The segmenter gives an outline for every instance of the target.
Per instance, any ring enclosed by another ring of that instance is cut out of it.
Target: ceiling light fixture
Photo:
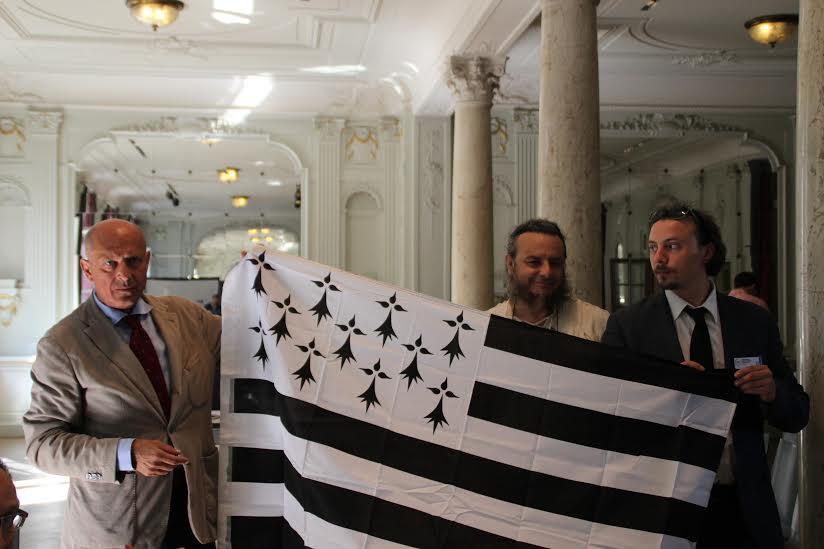
[[[323,65],[325,66],[303,67],[299,69],[302,72],[330,75],[354,75],[366,71],[366,67],[362,65]]]
[[[236,182],[239,178],[240,169],[238,168],[228,166],[224,168],[217,171],[220,182],[225,183],[231,183]]]
[[[184,2],[177,0],[126,0],[126,4],[135,18],[141,22],[150,25],[155,32],[160,27],[164,27],[174,22],[178,17],[179,13],[185,6]]]
[[[749,20],[745,23],[745,27],[753,40],[759,43],[768,45],[773,49],[777,43],[781,43],[788,39],[795,31],[798,25],[798,14],[777,14],[757,17]]]
[[[236,195],[231,197],[232,205],[236,208],[242,208],[247,206],[249,202],[249,197],[241,195]]]

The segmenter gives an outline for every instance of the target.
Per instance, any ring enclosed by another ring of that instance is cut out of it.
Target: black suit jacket
[[[771,484],[770,474],[763,444],[763,419],[782,431],[798,432],[807,424],[809,412],[809,399],[786,364],[777,326],[767,311],[751,303],[718,293],[717,300],[723,341],[726,369],[733,371],[734,358],[761,356],[772,372],[776,382],[776,400],[769,404],[762,403],[758,397],[739,393],[736,412],[731,425],[734,451],[734,471],[742,513],[756,546],[770,549],[784,547],[780,521]],[[625,347],[635,351],[680,363],[684,360],[669,305],[664,294],[658,293],[637,304],[613,313],[609,318],[602,342],[609,345]]]

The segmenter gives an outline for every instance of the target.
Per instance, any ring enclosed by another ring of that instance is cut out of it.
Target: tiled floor
[[[8,467],[14,480],[21,508],[30,514],[20,533],[20,549],[58,549],[62,525],[65,501],[69,485],[67,477],[48,475],[29,464],[25,457],[25,445],[22,438],[0,438],[0,456]]]

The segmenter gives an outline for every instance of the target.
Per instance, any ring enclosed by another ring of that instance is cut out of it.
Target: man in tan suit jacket
[[[220,354],[221,320],[193,302],[175,297],[153,297],[144,295],[149,256],[141,229],[123,220],[107,220],[94,225],[85,239],[86,257],[80,261],[84,273],[95,285],[95,295],[48,331],[40,341],[32,373],[33,382],[31,407],[23,419],[29,459],[46,472],[71,476],[62,539],[62,547],[124,547],[128,542],[140,548],[211,546],[216,534],[216,492],[218,459],[210,422],[212,385]]]

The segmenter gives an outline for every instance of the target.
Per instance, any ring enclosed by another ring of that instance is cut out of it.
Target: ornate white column
[[[32,159],[31,172],[32,207],[37,220],[36,225],[32,229],[33,242],[26,256],[26,285],[37,293],[41,301],[37,316],[42,322],[44,333],[58,318],[57,290],[61,283],[58,279],[58,271],[55,261],[58,256],[59,238],[63,231],[71,231],[70,225],[58,227],[59,213],[58,201],[59,193],[58,181],[59,173],[59,136],[63,118],[63,112],[30,110],[28,116],[30,137],[29,154]]]
[[[451,270],[451,298],[453,302],[478,309],[485,309],[493,304],[493,237],[490,114],[492,99],[505,68],[506,59],[472,56],[452,56],[447,66],[446,81],[455,98],[452,211]]]
[[[342,267],[341,242],[342,227],[341,222],[341,212],[343,208],[340,195],[341,179],[341,133],[345,125],[345,120],[338,118],[317,118],[315,122],[317,137],[316,157],[318,164],[315,184],[303,199],[308,204],[309,228],[314,233],[300,237],[309,239],[308,257],[312,259],[328,265],[338,267]]]
[[[513,116],[516,130],[516,178],[518,214],[518,222],[520,223],[536,216],[536,187],[538,163],[537,159],[538,147],[538,111],[530,109],[515,109]]]
[[[799,339],[799,372],[802,383],[811,399],[809,425],[802,431],[799,488],[801,547],[817,547],[824,538],[824,398],[824,325],[821,321],[824,311],[824,201],[822,194],[824,188],[824,81],[824,5],[818,0],[800,0],[798,61],[796,140],[796,239],[798,244],[797,261],[797,324]]]
[[[380,123],[380,142],[383,148],[384,178],[385,184],[384,191],[385,207],[384,205],[386,246],[385,269],[386,280],[394,284],[402,285],[401,277],[405,248],[410,237],[401,232],[409,214],[410,207],[404,207],[403,200],[404,181],[401,169],[401,142],[402,130],[399,119],[395,117],[382,117]]]
[[[566,235],[568,252],[567,266],[575,294],[588,301],[598,304],[602,301],[601,219],[599,165],[599,104],[596,13],[597,0],[542,0],[541,31],[542,35],[539,113],[539,159],[538,214],[558,223]]]

